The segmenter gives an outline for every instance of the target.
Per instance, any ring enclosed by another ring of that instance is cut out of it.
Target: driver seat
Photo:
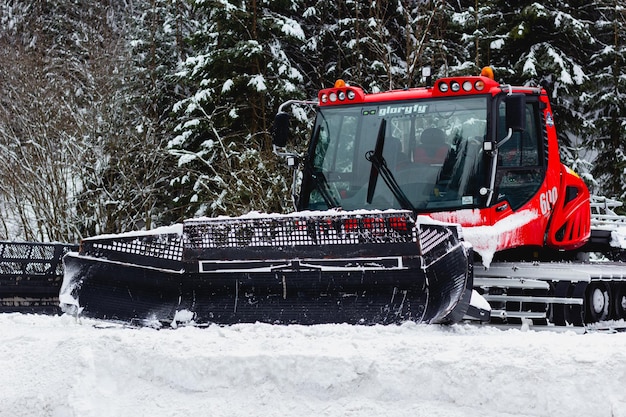
[[[446,135],[441,129],[435,128],[427,128],[422,133],[420,138],[421,144],[416,147],[413,152],[413,159],[415,163],[430,164],[443,164],[447,156],[450,149],[449,145],[446,144]]]

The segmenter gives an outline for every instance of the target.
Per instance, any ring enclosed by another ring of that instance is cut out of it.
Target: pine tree
[[[395,48],[397,57],[395,61],[399,63],[399,67],[395,71],[396,79],[393,84],[395,88],[415,87],[423,84],[421,70],[425,67],[431,67],[434,71],[435,75],[442,76],[450,75],[451,68],[457,66],[462,58],[463,52],[446,40],[450,34],[448,28],[453,10],[447,1],[439,0],[427,2],[418,2],[402,0],[397,2],[396,10],[390,10],[392,16],[396,13],[396,17],[389,26],[390,39],[396,39]]]
[[[196,5],[200,21],[200,28],[191,39],[195,54],[187,60],[179,75],[195,89],[190,96],[178,102],[175,107],[180,122],[176,129],[178,135],[169,142],[170,151],[179,157],[179,166],[185,169],[184,173],[174,180],[173,185],[179,187],[181,194],[178,203],[187,207],[189,215],[241,214],[251,210],[280,211],[285,209],[287,193],[286,175],[276,167],[276,160],[271,154],[271,139],[269,133],[273,117],[279,105],[286,100],[304,96],[300,86],[304,77],[285,51],[305,42],[304,33],[294,17],[300,13],[298,3],[289,1],[259,1],[198,1]]]
[[[184,40],[193,24],[190,7],[184,2],[173,2],[169,0],[152,0],[136,3],[134,8],[126,11],[119,28],[122,44],[116,58],[118,62],[115,91],[111,95],[114,104],[102,110],[102,115],[108,123],[107,130],[91,145],[102,153],[101,161],[87,173],[89,181],[78,202],[79,208],[83,214],[85,234],[114,233],[153,227],[179,220],[183,216],[170,208],[172,197],[169,183],[175,173],[176,161],[167,151],[167,142],[174,124],[170,117],[171,108],[180,87],[172,76],[180,62],[186,54]]]
[[[421,82],[421,67],[432,66],[445,73],[448,67],[449,51],[443,41],[449,8],[445,1],[421,2],[398,0],[387,2],[357,1],[353,0],[337,1],[319,0],[310,3],[304,14],[303,26],[311,43],[304,46],[312,50],[304,67],[318,89],[332,85],[336,79],[341,79],[372,92],[416,86]]]
[[[513,3],[502,1],[488,6],[478,15],[487,17],[486,24],[489,28],[489,50],[481,49],[490,56],[489,62],[496,70],[496,78],[510,84],[543,86],[549,94],[554,115],[559,127],[557,131],[561,145],[562,157],[569,165],[576,164],[576,148],[585,128],[581,114],[581,106],[580,98],[589,75],[586,71],[586,64],[594,46],[594,39],[590,31],[591,16],[584,2],[574,0],[567,3],[559,0],[540,3],[527,1]],[[480,46],[476,55],[480,55]]]
[[[618,0],[596,1],[597,18],[594,27],[595,37],[598,41],[597,52],[593,55],[590,63],[593,73],[584,98],[587,106],[587,113],[585,118],[588,122],[589,134],[586,138],[586,144],[597,152],[592,172],[597,180],[596,192],[622,200],[626,199],[626,10]]]
[[[495,67],[499,75],[508,74],[507,69],[498,67],[503,62],[501,50],[509,37],[509,30],[505,14],[507,10],[496,2],[475,0],[458,1],[450,14],[450,28],[446,37],[446,41],[450,50],[456,50],[457,60],[451,67],[450,74],[478,74],[481,68],[488,66]]]

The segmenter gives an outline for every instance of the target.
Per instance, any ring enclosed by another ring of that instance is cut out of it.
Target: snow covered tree
[[[89,142],[97,133],[106,130],[99,111],[110,105],[111,76],[115,71],[115,62],[109,59],[115,54],[116,42],[108,36],[115,20],[109,13],[111,4],[104,2],[89,4],[75,0],[54,2],[13,2],[2,4],[1,38],[3,57],[0,63],[2,76],[3,94],[0,106],[0,152],[4,161],[11,161],[0,168],[0,198],[2,202],[3,238],[48,241],[77,241],[81,234],[81,214],[75,210],[75,196],[84,187],[85,170],[99,162],[99,154],[92,149]]]
[[[540,3],[529,1],[515,2],[500,1],[481,7],[479,1],[475,0],[468,12],[457,14],[458,19],[464,22],[484,22],[474,25],[474,36],[462,35],[468,45],[472,42],[476,45],[475,57],[488,56],[488,62],[482,61],[480,66],[488,64],[496,68],[496,78],[514,84],[544,86],[548,92],[559,128],[558,133],[563,157],[567,164],[583,167],[584,163],[576,154],[580,144],[579,138],[584,135],[584,128],[580,98],[589,75],[585,70],[589,55],[595,46],[595,41],[590,30],[591,15],[585,2],[574,0],[567,2],[557,0]],[[464,33],[468,34],[471,26],[466,23]],[[487,42],[481,40],[486,36]]]
[[[170,210],[172,197],[167,193],[170,177],[177,161],[167,153],[166,144],[171,130],[169,114],[178,86],[172,76],[183,53],[183,39],[190,7],[187,3],[168,0],[152,0],[123,3],[111,1],[93,3],[76,0],[65,0],[54,2],[7,2],[2,5],[0,41],[3,45],[2,71],[4,99],[0,104],[0,152],[5,160],[15,162],[0,169],[4,238],[71,241],[94,234],[152,227],[152,223],[167,223],[181,216]]]
[[[303,26],[311,42],[304,45],[310,53],[305,56],[305,71],[313,81],[316,88],[326,87],[333,84],[335,80],[341,78],[352,84],[359,85],[369,91],[379,91],[420,85],[421,68],[427,65],[446,70],[449,53],[443,40],[449,7],[441,0],[418,2],[403,0],[383,2],[356,0],[334,1],[320,0],[308,2],[303,17]]]
[[[395,5],[395,9],[388,10],[392,17],[388,29],[390,43],[397,58],[391,62],[389,72],[393,78],[389,88],[396,88],[415,87],[423,84],[421,73],[422,67],[431,67],[435,70],[435,74],[441,76],[449,75],[450,67],[458,64],[459,52],[456,47],[449,44],[446,40],[449,34],[447,30],[453,10],[446,0],[437,0],[420,2],[401,0]],[[397,69],[392,65],[397,62]]]
[[[622,200],[626,200],[626,9],[620,1],[612,0],[595,2],[597,16],[594,26],[595,37],[598,41],[596,52],[591,58],[590,65],[593,70],[587,90],[584,96],[587,112],[585,119],[588,123],[589,133],[584,142],[597,153],[592,172],[597,182],[595,189],[597,193]]]
[[[300,11],[295,1],[197,1],[196,5],[200,27],[191,39],[195,54],[187,59],[179,74],[182,80],[194,89],[190,95],[176,104],[174,109],[179,119],[176,136],[169,143],[170,152],[177,156],[179,165],[185,171],[171,183],[180,190],[179,204],[187,209],[189,215],[239,214],[252,210],[283,211],[288,196],[285,172],[278,168],[276,158],[271,155],[271,139],[269,133],[276,110],[283,101],[304,96],[302,87],[303,75],[285,51],[289,48],[305,42],[305,37],[301,27],[294,18]]]
[[[581,134],[582,125],[580,111],[581,107],[580,98],[584,82],[589,78],[585,70],[588,54],[592,47],[594,41],[589,29],[589,24],[583,9],[579,9],[572,1],[568,7],[559,1],[540,4],[534,3],[522,9],[519,20],[514,27],[512,35],[514,42],[510,45],[524,51],[514,65],[517,74],[522,77],[521,81],[544,86],[549,93],[555,117],[559,124],[558,134],[561,144],[565,147],[571,146]]]
[[[481,68],[488,66],[495,66],[502,62],[499,58],[500,50],[508,39],[509,33],[507,17],[508,9],[496,2],[475,0],[467,0],[454,3],[454,8],[450,14],[450,25],[446,40],[450,50],[456,46],[458,59],[451,67],[451,74],[478,74]],[[499,72],[504,73],[501,69]]]
[[[186,54],[184,40],[193,24],[190,7],[187,3],[168,0],[152,0],[135,3],[133,10],[127,11],[120,23],[121,46],[115,59],[118,63],[115,76],[117,83],[111,97],[115,104],[103,110],[102,115],[107,122],[107,132],[103,132],[92,145],[102,153],[101,161],[89,172],[87,185],[79,197],[79,206],[84,214],[84,226],[86,235],[119,232],[153,227],[179,220],[182,215],[170,209],[172,198],[169,183],[175,173],[176,160],[169,155],[166,147],[173,124],[169,114],[181,87],[172,76],[180,62]]]

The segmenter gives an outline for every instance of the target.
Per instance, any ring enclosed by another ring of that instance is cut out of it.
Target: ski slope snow
[[[626,417],[626,334],[521,331],[462,325],[447,326],[429,325],[355,326],[345,325],[285,326],[254,324],[202,328],[186,327],[175,329],[126,328],[91,320],[76,321],[73,317],[6,314],[0,315],[0,371],[0,416],[100,417],[245,416],[384,416],[565,416]]]

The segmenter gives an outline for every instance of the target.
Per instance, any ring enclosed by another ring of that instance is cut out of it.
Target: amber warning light
[[[488,66],[482,68],[480,75],[484,77],[491,78],[489,79],[494,80],[494,72],[492,68]]]

